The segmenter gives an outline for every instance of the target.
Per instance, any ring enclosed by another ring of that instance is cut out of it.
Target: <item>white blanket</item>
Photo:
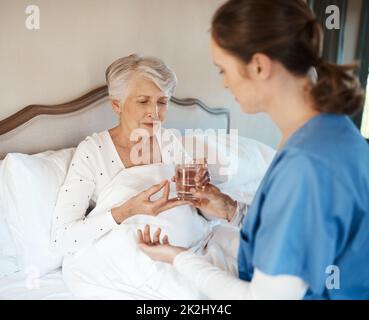
[[[168,235],[171,244],[194,249],[200,245],[202,241],[211,231],[214,222],[208,222],[197,213],[196,209],[188,205],[184,205],[166,211],[155,217],[141,214],[133,216],[101,238],[91,246],[65,258],[63,265],[63,274],[65,282],[75,295],[83,298],[104,299],[195,299],[202,298],[201,294],[176,272],[170,264],[153,261],[138,248],[136,239],[137,229],[142,229],[148,223],[151,227],[151,232],[155,231],[159,226],[162,230],[162,235]],[[96,209],[92,212],[103,212],[117,206],[147,188],[165,179],[170,179],[174,172],[174,166],[165,164],[155,164],[129,168],[121,171],[101,193],[98,199]],[[170,198],[176,195],[172,184]]]

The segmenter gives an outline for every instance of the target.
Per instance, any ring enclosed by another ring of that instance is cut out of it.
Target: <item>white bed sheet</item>
[[[20,271],[4,277],[0,278],[0,300],[84,300],[73,295],[73,294],[67,287],[62,278],[62,273],[61,269],[57,271],[51,272],[40,278],[38,278],[26,275]],[[119,292],[118,297],[114,296],[116,292],[106,289],[106,299],[117,300],[136,300],[151,299],[150,296],[135,293],[128,290]],[[103,287],[98,289],[103,290]]]
[[[61,270],[52,272],[39,279],[32,277],[21,272],[17,272],[13,274],[0,279],[0,300],[77,300],[63,282]]]

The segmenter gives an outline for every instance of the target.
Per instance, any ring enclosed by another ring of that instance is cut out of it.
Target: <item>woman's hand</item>
[[[118,224],[122,223],[126,219],[136,214],[142,214],[153,215],[155,216],[164,211],[180,205],[191,204],[189,201],[183,200],[179,200],[176,198],[168,199],[169,195],[169,184],[168,180],[163,180],[161,183],[154,185],[146,190],[133,197],[124,203],[119,207],[112,209],[112,213],[113,217]],[[158,199],[152,202],[149,198],[158,192],[163,189],[163,195]]]
[[[236,211],[237,207],[237,202],[235,201],[229,196],[223,193],[215,186],[209,183],[200,190],[193,188],[190,190],[193,196],[198,199],[189,200],[196,208],[200,209],[203,213],[208,214],[217,218],[223,219],[227,219],[227,221],[231,221]]]
[[[169,245],[169,240],[167,235],[164,236],[162,240],[162,245],[160,242],[160,238],[161,228],[157,229],[153,236],[152,242],[150,236],[150,226],[146,224],[144,232],[137,230],[137,239],[140,249],[148,255],[151,259],[168,263],[172,263],[176,255],[186,250],[185,248],[173,246]]]

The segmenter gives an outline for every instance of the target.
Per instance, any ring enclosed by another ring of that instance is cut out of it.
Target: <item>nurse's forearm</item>
[[[189,252],[183,252],[175,257],[173,264],[176,269],[182,274],[186,276],[190,281],[192,280],[197,288],[210,299],[222,300],[237,299],[253,299],[252,295],[249,289],[250,284],[249,282],[241,281],[222,270],[216,267],[201,257]]]
[[[256,269],[253,278],[251,282],[243,281],[216,267],[201,257],[189,252],[183,252],[175,257],[173,264],[176,269],[190,280],[194,281],[195,285],[200,291],[211,299],[237,300],[286,299],[294,300],[303,299],[308,287],[304,281],[298,277],[287,275],[270,276]]]
[[[226,219],[228,222],[232,221],[236,213],[238,208],[237,201],[233,201],[232,203],[227,205],[226,215]]]

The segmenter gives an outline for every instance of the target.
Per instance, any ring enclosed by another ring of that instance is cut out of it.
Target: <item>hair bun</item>
[[[357,78],[353,73],[353,70],[357,67],[354,65],[339,65],[330,63],[320,60],[320,63],[317,68],[318,78],[317,84],[312,88],[311,93],[317,105],[319,111],[328,113],[347,114],[351,115],[357,111],[362,107],[364,97],[363,92]]]

